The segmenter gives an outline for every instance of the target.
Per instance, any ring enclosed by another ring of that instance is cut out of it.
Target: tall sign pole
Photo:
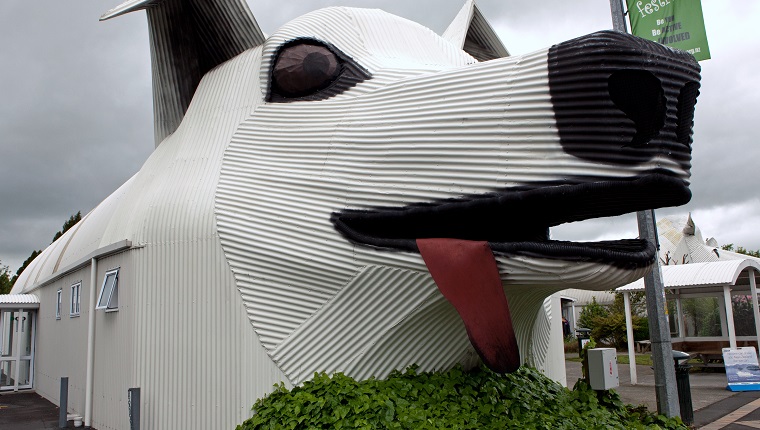
[[[653,356],[653,362],[658,413],[671,417],[680,416],[680,410],[675,375],[675,371],[669,325],[667,317],[664,287],[658,254],[652,272],[644,277],[650,337]],[[639,236],[657,245],[657,251],[659,251],[659,245],[655,220],[654,210],[648,210],[637,213]],[[622,0],[610,0],[610,4],[614,31],[627,32],[625,17]]]
[[[658,413],[671,417],[680,416],[680,410],[675,372],[673,353],[666,305],[664,285],[658,256],[651,272],[644,277],[650,338],[653,358],[656,397],[658,409]],[[637,218],[640,237],[644,238],[656,244],[659,252],[659,247],[654,210],[648,210],[637,213]]]

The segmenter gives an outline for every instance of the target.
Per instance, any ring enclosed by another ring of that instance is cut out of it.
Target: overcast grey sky
[[[135,173],[153,150],[151,83],[147,25],[144,11],[99,23],[99,15],[121,2],[97,0],[4,0],[0,16],[0,93],[4,101],[0,108],[0,261],[14,271],[33,249],[44,249],[67,217],[79,210],[86,213]],[[712,59],[701,63],[703,80],[695,118],[692,201],[684,207],[658,211],[658,215],[691,213],[706,237],[714,237],[722,244],[730,243],[760,250],[760,198],[757,191],[760,150],[753,128],[759,123],[760,88],[756,76],[760,66],[760,2],[753,0],[702,0]],[[523,54],[581,35],[611,27],[609,0],[478,0],[478,4],[513,55]],[[380,8],[418,22],[441,34],[465,1],[461,0],[305,0],[294,2],[248,0],[261,28],[269,34],[294,17],[321,7],[335,5]],[[553,237],[576,240],[614,239],[637,236],[635,217],[627,217],[583,222],[553,230]]]

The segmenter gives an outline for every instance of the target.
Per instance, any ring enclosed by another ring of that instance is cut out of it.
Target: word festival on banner
[[[628,0],[629,17],[633,34],[652,41],[686,51],[694,55],[697,60],[705,60],[710,58],[700,0]]]

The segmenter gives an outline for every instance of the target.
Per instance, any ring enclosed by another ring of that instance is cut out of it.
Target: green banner
[[[650,40],[672,47],[686,51],[694,55],[698,61],[710,59],[709,47],[706,35],[701,4],[701,0],[627,0],[628,12],[632,30],[632,34]]]

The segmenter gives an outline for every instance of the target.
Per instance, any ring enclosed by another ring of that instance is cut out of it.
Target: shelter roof
[[[749,274],[751,270],[760,275],[760,260],[750,257],[742,259],[667,266],[661,267],[664,284],[666,289],[687,288],[699,288],[730,285],[738,287],[749,287]],[[617,291],[639,291],[644,290],[644,280],[640,279],[617,289]]]
[[[0,296],[0,308],[38,308],[40,303],[39,297],[33,294],[5,294]]]
[[[615,294],[609,291],[596,291],[576,289],[568,289],[560,292],[562,298],[573,300],[577,306],[584,306],[591,303],[594,297],[599,304],[604,305],[612,304],[614,302]]]

